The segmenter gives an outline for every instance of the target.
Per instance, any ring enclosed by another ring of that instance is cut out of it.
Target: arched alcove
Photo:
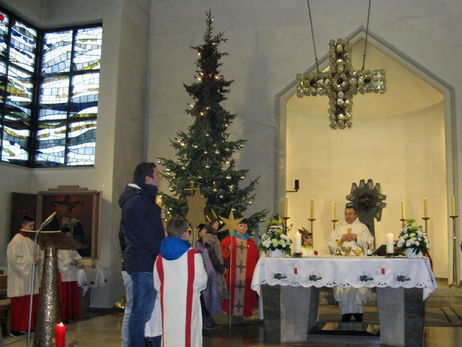
[[[314,247],[328,254],[326,239],[332,229],[332,201],[336,201],[338,207],[336,217],[343,221],[343,208],[352,183],[371,178],[381,184],[383,193],[387,195],[387,207],[383,210],[381,222],[376,222],[376,245],[385,244],[385,233],[392,232],[396,238],[400,232],[401,200],[406,200],[408,218],[415,218],[418,224],[423,224],[423,199],[428,198],[430,220],[428,224],[429,237],[432,241],[432,252],[435,276],[446,278],[451,275],[452,249],[448,222],[449,196],[453,193],[455,185],[455,158],[452,150],[455,146],[452,130],[454,121],[453,101],[454,89],[413,60],[374,34],[369,33],[366,63],[366,69],[386,69],[387,92],[383,94],[357,95],[353,97],[353,128],[343,130],[333,130],[329,128],[328,112],[329,102],[327,96],[306,97],[298,98],[295,94],[295,80],[277,96],[277,109],[279,113],[278,171],[277,202],[281,212],[286,190],[292,188],[294,179],[300,179],[300,190],[296,193],[288,193],[290,222],[293,226],[292,232],[301,227],[309,227],[308,223],[310,198],[315,200]],[[365,35],[365,29],[361,27],[348,37],[352,46],[352,60],[354,69],[361,69]],[[327,54],[319,60],[321,70],[329,64]],[[316,71],[314,64],[306,72]]]

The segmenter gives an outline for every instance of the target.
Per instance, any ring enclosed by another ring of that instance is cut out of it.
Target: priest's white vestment
[[[200,292],[206,288],[207,282],[207,275],[203,263],[202,256],[195,249],[190,248],[178,258],[173,260],[168,260],[159,255],[154,266],[154,287],[159,292],[162,320],[162,336],[163,346],[169,347],[184,346],[198,347],[202,346],[202,318],[200,298]]]
[[[362,249],[363,254],[367,254],[367,250],[373,247],[374,238],[370,233],[366,225],[360,222],[358,217],[350,224],[343,222],[328,236],[328,245],[331,253],[335,254],[339,245],[337,244],[337,240],[341,240],[343,234],[347,234],[350,228],[352,233],[357,235],[357,239],[352,241],[344,241],[342,245],[345,248],[351,247],[351,251],[350,256],[355,256],[353,249]],[[339,303],[340,310],[341,314],[356,313],[363,313],[363,304],[371,297],[371,290],[367,288],[346,288],[336,287],[334,290],[334,297]],[[345,254],[342,250],[341,254]]]

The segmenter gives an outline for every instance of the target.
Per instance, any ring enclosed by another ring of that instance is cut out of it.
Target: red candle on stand
[[[55,336],[56,342],[55,346],[58,347],[65,347],[65,335],[66,327],[62,322],[60,323],[55,325]]]

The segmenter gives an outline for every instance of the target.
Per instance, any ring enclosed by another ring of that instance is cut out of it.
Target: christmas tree
[[[227,130],[235,117],[224,109],[220,104],[225,99],[232,81],[225,79],[220,73],[219,68],[222,64],[219,60],[228,53],[220,52],[218,48],[221,43],[226,41],[222,32],[214,34],[213,19],[210,9],[206,14],[206,29],[203,37],[204,43],[200,45],[191,47],[199,55],[196,64],[196,81],[190,85],[183,84],[186,90],[193,100],[187,107],[186,112],[194,118],[194,123],[188,127],[188,132],[179,132],[171,143],[176,152],[176,160],[159,158],[164,168],[162,175],[169,181],[169,189],[171,193],[162,197],[168,215],[186,215],[188,209],[185,197],[191,193],[191,186],[199,187],[201,194],[208,199],[206,210],[213,211],[220,216],[228,217],[233,208],[234,216],[244,216],[246,209],[254,202],[256,186],[258,178],[252,180],[244,187],[240,188],[240,183],[245,180],[248,170],[236,168],[236,164],[233,155],[237,150],[242,149],[246,141],[242,139],[234,141],[229,140]],[[259,222],[264,220],[267,211],[264,210],[245,217],[249,220],[249,230],[255,228]]]

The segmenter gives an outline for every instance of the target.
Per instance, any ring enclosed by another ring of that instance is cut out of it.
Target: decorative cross
[[[244,265],[240,264],[242,265],[237,265],[236,268],[237,268],[241,271],[240,272],[242,272],[242,270],[246,268],[246,265]]]
[[[248,247],[242,243],[240,243],[240,244],[235,247],[238,248],[239,248],[241,252]]]
[[[242,282],[238,282],[240,283],[234,287],[238,289],[238,290],[246,288],[245,287],[245,286]]]
[[[329,113],[330,127],[333,129],[343,129],[346,127],[351,128],[352,124],[352,98],[358,91],[362,94],[371,92],[383,94],[386,90],[385,81],[385,72],[383,69],[379,70],[353,70],[351,59],[351,46],[348,40],[338,39],[337,41],[331,40],[329,43],[330,48],[329,52],[330,68],[329,72],[324,72],[297,74],[296,79],[296,91],[298,97],[322,95],[328,95],[329,99]]]
[[[243,308],[245,307],[241,304],[235,304],[234,307],[238,310],[242,308]]]
[[[187,191],[191,191],[191,195],[195,195],[194,194],[195,185],[193,180],[190,181],[191,187],[192,188],[186,188],[183,190]]]

